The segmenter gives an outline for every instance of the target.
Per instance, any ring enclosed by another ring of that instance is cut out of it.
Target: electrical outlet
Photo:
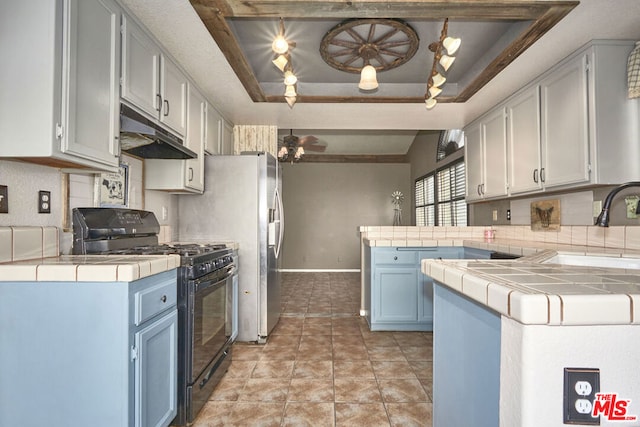
[[[492,213],[492,217],[493,221],[497,221],[498,219],[498,212],[497,210],[493,210]]]
[[[51,195],[50,191],[39,191],[38,194],[38,213],[44,213],[48,214],[51,213]]]
[[[509,222],[511,219],[511,210],[509,209],[507,209],[506,214],[506,218]]]
[[[600,417],[592,417],[593,403],[595,399],[595,395],[599,392],[599,369],[593,368],[564,368],[564,381],[563,424],[569,424],[592,425],[600,425]]]
[[[0,213],[8,213],[8,187],[5,185],[0,185]]]

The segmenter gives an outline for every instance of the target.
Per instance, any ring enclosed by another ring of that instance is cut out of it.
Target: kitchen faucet
[[[613,199],[618,192],[626,188],[631,187],[640,187],[640,181],[631,182],[625,183],[615,188],[606,196],[602,210],[595,222],[595,225],[603,227],[609,227],[609,210]],[[637,210],[640,209],[640,204],[639,207]]]

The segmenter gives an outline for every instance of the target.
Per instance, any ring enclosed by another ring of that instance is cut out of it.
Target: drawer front
[[[389,265],[417,265],[417,252],[415,251],[382,250],[380,251],[376,251],[374,257],[375,265],[380,265],[384,264]]]
[[[135,305],[135,326],[139,325],[158,314],[176,305],[177,301],[177,287],[175,281],[170,281],[157,284],[135,293],[134,297]]]

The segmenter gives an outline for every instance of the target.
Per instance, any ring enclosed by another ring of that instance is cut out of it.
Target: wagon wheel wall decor
[[[350,19],[339,24],[326,33],[321,42],[320,51],[323,60],[332,67],[342,71],[359,74],[365,65],[370,64],[379,72],[395,68],[409,61],[417,51],[419,41],[416,31],[405,22],[395,19]]]

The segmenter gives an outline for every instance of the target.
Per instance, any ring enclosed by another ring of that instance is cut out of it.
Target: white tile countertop
[[[534,325],[589,325],[640,324],[640,269],[566,265],[549,263],[557,255],[583,255],[619,258],[628,257],[629,261],[637,262],[640,258],[639,252],[601,248],[573,247],[566,252],[541,247],[537,254],[513,260],[421,260],[422,272],[448,287],[497,312],[525,324]],[[516,242],[500,242],[502,246],[516,247]]]
[[[180,255],[63,255],[28,260],[0,263],[0,280],[7,282],[11,281],[30,282],[36,281],[95,282],[110,282],[121,281],[128,282],[176,268],[180,266]]]

